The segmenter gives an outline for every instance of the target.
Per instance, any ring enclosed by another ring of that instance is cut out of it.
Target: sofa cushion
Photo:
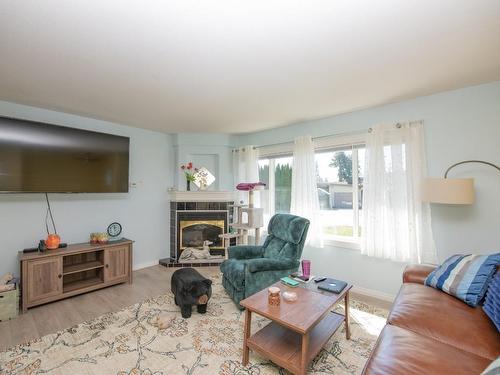
[[[500,355],[500,335],[493,324],[488,318],[480,307],[474,308],[467,305],[459,300],[431,287],[412,283],[402,285],[388,318],[389,324],[410,330],[421,335],[492,360]]]
[[[382,331],[370,358],[366,364],[363,375],[402,375],[444,374],[463,375],[479,374],[488,366],[491,361],[487,359],[432,339],[395,326],[387,325]]]
[[[239,290],[244,290],[245,280],[245,269],[247,264],[246,260],[229,259],[223,262],[220,267],[221,271],[226,279],[233,285],[233,287]]]
[[[425,282],[426,285],[439,289],[462,300],[473,307],[477,306],[484,297],[486,291],[500,261],[500,253],[489,255],[454,255],[449,258],[440,266],[433,271],[427,278]]]

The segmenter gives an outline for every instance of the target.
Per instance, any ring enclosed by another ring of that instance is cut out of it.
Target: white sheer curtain
[[[316,246],[322,246],[323,242],[317,221],[319,212],[319,201],[317,189],[317,182],[315,158],[313,141],[310,136],[302,136],[295,139],[294,143],[292,176],[291,197],[291,213],[300,216],[304,217],[310,220],[310,226],[307,238],[307,243]]]
[[[423,125],[420,121],[412,123],[381,125],[375,126],[367,138],[365,162],[365,172],[363,206],[364,224],[362,238],[362,254],[397,261],[423,263],[435,263],[437,259],[431,227],[430,205],[421,200],[421,182],[426,173],[426,166]]]
[[[240,183],[247,182],[258,182],[259,180],[258,162],[259,158],[259,150],[253,144],[238,148],[233,154],[233,168],[235,172],[234,175],[234,186]],[[238,201],[243,201],[248,204],[248,192],[244,192],[238,191],[237,196]],[[260,201],[259,192],[254,192],[254,203],[255,207],[260,207]]]

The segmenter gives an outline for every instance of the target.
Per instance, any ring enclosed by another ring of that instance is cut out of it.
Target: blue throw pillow
[[[500,263],[500,253],[489,255],[453,255],[431,273],[425,280],[425,285],[433,287],[458,298],[471,306],[475,307],[480,303],[484,296],[497,267]]]
[[[485,302],[483,308],[486,314],[492,321],[495,325],[498,331],[500,332],[500,275],[498,272],[490,284],[486,296]]]

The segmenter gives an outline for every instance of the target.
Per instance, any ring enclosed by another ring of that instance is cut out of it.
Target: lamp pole
[[[490,162],[478,160],[466,160],[454,164],[449,167],[446,171],[444,175],[444,178],[447,178],[447,176],[450,170],[455,167],[462,164],[471,163],[478,163],[488,165],[493,167],[500,171],[500,167]]]

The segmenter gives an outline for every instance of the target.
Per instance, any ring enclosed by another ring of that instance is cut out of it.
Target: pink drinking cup
[[[310,276],[310,272],[311,262],[310,260],[302,260],[302,275],[307,278],[311,277]]]

